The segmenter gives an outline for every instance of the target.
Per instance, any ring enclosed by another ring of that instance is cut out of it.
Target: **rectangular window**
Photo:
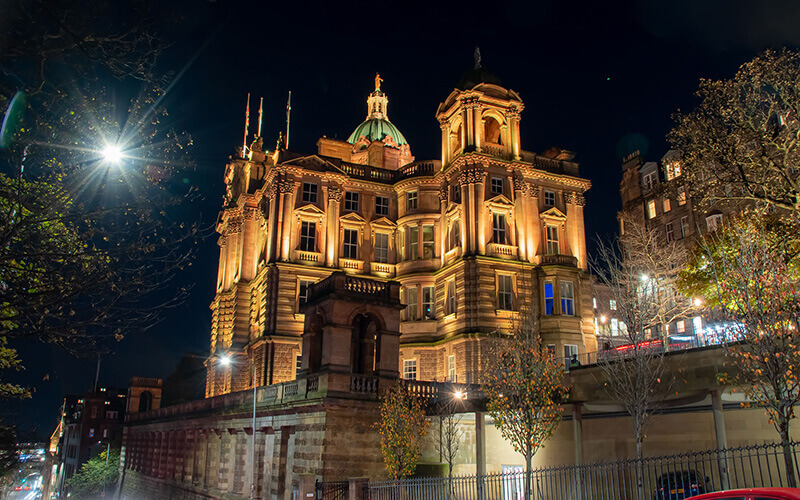
[[[316,222],[311,222],[303,221],[301,225],[300,246],[300,250],[303,251],[316,252]]]
[[[89,437],[94,437],[95,432],[94,429],[95,428],[90,428],[89,431]]]
[[[317,199],[318,185],[313,183],[303,183],[302,198],[302,202],[312,203],[316,203]]]
[[[345,193],[345,200],[344,205],[345,211],[349,211],[356,212],[359,210],[359,192],[347,191]]]
[[[609,306],[610,310],[617,310],[617,304],[616,300],[612,300],[609,300]]]
[[[688,216],[683,216],[685,217],[681,217],[680,221],[681,229],[681,237],[684,238],[689,234],[689,227]]]
[[[670,211],[671,209],[671,202],[669,198],[664,198],[663,201],[663,210],[665,213]]]
[[[611,328],[611,335],[614,336],[618,336],[619,334],[619,324],[618,319],[614,318],[611,318],[610,322]]]
[[[698,316],[697,316],[692,319],[692,325],[694,332],[695,335],[699,335],[702,331],[703,327],[702,317]]]
[[[561,281],[560,284],[561,312],[563,315],[574,316],[574,287],[572,282],[568,281]]]
[[[547,225],[546,228],[546,236],[547,254],[552,255],[556,255],[560,253],[558,234],[558,230],[557,226]]]
[[[451,187],[451,200],[455,203],[460,203],[461,201],[461,188],[459,184],[453,184]]]
[[[455,280],[447,281],[447,314],[454,314],[456,311]]]
[[[432,259],[434,256],[434,225],[423,225],[422,229],[423,243],[423,259]]]
[[[655,187],[657,180],[657,176],[656,172],[650,172],[642,176],[642,186],[645,191],[650,191]]]
[[[497,195],[504,195],[504,182],[503,178],[499,177],[491,177],[491,190],[492,194]]]
[[[708,232],[715,232],[722,224],[722,214],[717,214],[706,217]]]
[[[403,360],[403,378],[406,380],[417,380],[417,363],[416,359],[412,359],[408,360]]]
[[[103,438],[107,438],[109,434],[109,429],[105,428],[107,429],[103,429],[102,436]]]
[[[577,362],[578,349],[577,345],[565,344],[564,347],[564,356],[565,366],[569,369],[572,365],[572,361],[574,355]]]
[[[544,193],[544,202],[546,206],[555,206],[555,192],[553,191],[545,190]]]
[[[545,311],[545,315],[552,315],[554,312],[554,289],[552,281],[546,281],[544,285]]]
[[[295,367],[295,376],[297,379],[302,369],[302,356],[298,354],[297,356],[296,354]]]
[[[493,213],[493,243],[506,244],[506,220],[504,214]]]
[[[685,322],[682,320],[680,320],[676,322],[676,333],[681,334],[685,333]]]
[[[513,277],[509,275],[497,275],[497,282],[498,304],[498,310],[513,310],[514,295],[513,288]]]
[[[418,191],[408,191],[406,194],[406,208],[408,211],[412,210],[416,210],[418,207]]]
[[[651,219],[656,217],[656,203],[654,199],[652,199],[647,201],[647,219]]]
[[[435,319],[435,313],[434,306],[435,308],[434,298],[435,288],[432,286],[423,286],[422,289],[422,309],[423,319]]]
[[[456,374],[455,359],[455,355],[448,355],[448,381],[452,382],[456,382]]]
[[[687,200],[685,188],[684,186],[680,186],[678,189],[677,200],[679,205],[681,205],[681,206],[685,204]]]
[[[351,229],[344,229],[343,248],[343,257],[347,259],[358,259],[358,231]]]
[[[406,306],[407,319],[412,321],[418,319],[418,290],[416,286],[406,288]]]
[[[314,281],[301,279],[298,283],[298,306],[305,305],[308,299],[309,295],[309,289],[310,285],[314,283]]]
[[[92,407],[90,413],[90,418],[97,418],[97,407]]]
[[[384,233],[376,233],[375,236],[374,261],[380,263],[388,263],[389,259],[389,235]]]
[[[666,240],[667,244],[671,243],[675,240],[674,233],[673,224],[672,222],[665,224],[665,228]]]
[[[461,246],[460,221],[457,219],[452,222],[450,227],[449,238],[449,249],[455,248]]]
[[[377,215],[388,216],[389,214],[389,198],[382,196],[376,196],[376,208],[375,210]]]
[[[593,306],[594,307],[592,308],[597,309],[597,300],[594,296],[592,300]]]
[[[419,226],[414,226],[409,228],[409,253],[407,256],[407,260],[413,260],[419,258]]]

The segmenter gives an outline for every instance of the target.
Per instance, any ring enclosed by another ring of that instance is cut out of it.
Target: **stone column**
[[[527,219],[525,216],[525,180],[516,177],[512,179],[514,191],[514,202],[515,226],[517,238],[516,239],[518,247],[518,255],[521,260],[527,260]]]
[[[516,161],[520,159],[520,149],[521,151],[520,142],[520,111],[515,109],[507,112],[510,123],[511,131],[510,135],[512,136],[511,145],[512,159]]]
[[[269,201],[269,209],[267,229],[266,248],[266,261],[269,262],[275,260],[277,252],[277,237],[278,227],[277,222],[279,210],[279,205],[277,193],[277,187],[274,181],[267,191],[266,195]]]
[[[486,217],[484,204],[485,192],[485,182],[486,172],[481,170],[475,171],[475,179],[476,183],[475,188],[475,214],[477,218],[477,251],[481,254],[486,254]]]
[[[476,450],[476,475],[481,476],[486,474],[486,459],[485,436],[485,427],[484,412],[475,412],[475,428]],[[483,494],[482,481],[478,480],[477,483],[477,499],[482,500],[484,495]]]
[[[450,159],[450,127],[448,122],[444,119],[440,119],[440,128],[442,132],[442,142],[441,144],[442,148],[441,159],[443,168],[446,166]]]
[[[281,233],[281,260],[285,261],[289,261],[291,257],[291,243],[294,202],[293,203],[295,183],[290,179],[284,179],[279,186],[283,199],[282,212],[280,219],[283,225]]]
[[[449,227],[446,215],[448,196],[448,185],[444,182],[440,187],[439,191],[440,207],[440,216],[439,226],[440,230],[439,233],[440,244],[439,246],[440,264],[442,267],[445,263],[444,257],[447,250],[448,234]]]
[[[325,265],[328,267],[338,267],[338,228],[339,210],[342,194],[342,190],[337,187],[328,187],[328,204],[326,222],[327,226],[326,230],[325,251]]]
[[[724,449],[728,448],[720,389],[711,391],[712,405],[716,442],[717,449]],[[727,452],[718,453],[718,462],[720,474],[720,480],[722,489],[729,489],[730,485],[728,469]]]
[[[529,213],[528,224],[529,232],[528,239],[529,262],[535,262],[539,249],[542,245],[541,228],[541,222],[539,214],[539,187],[529,182],[528,187],[528,215]]]
[[[472,103],[473,122],[474,136],[474,140],[475,150],[479,152],[481,151],[482,139],[483,132],[482,127],[481,108],[481,104],[476,100]]]
[[[461,201],[462,207],[462,217],[463,221],[462,228],[462,254],[468,254],[474,252],[474,237],[475,229],[472,198],[472,190],[469,181],[469,172],[462,170],[460,175],[459,182],[462,193]]]
[[[464,124],[465,133],[464,150],[466,151],[468,146],[474,146],[475,143],[474,124],[471,99],[465,99],[462,103],[463,108]]]

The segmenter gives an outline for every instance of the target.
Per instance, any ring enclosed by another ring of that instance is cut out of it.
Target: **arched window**
[[[139,403],[138,412],[144,412],[148,411],[152,409],[153,396],[150,391],[143,391],[139,397]]]
[[[490,143],[502,145],[501,130],[500,123],[494,118],[489,116],[484,119],[484,138],[485,142]]]
[[[455,131],[455,133],[451,135],[451,153],[455,155],[457,153],[461,150],[462,146],[462,126],[463,125],[459,124]]]
[[[378,326],[375,320],[369,316],[365,315],[358,315],[353,322],[352,347],[352,361],[353,373],[370,375],[373,374],[379,361],[378,351]]]

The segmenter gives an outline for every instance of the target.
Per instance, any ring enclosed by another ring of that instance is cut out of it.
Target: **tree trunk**
[[[781,418],[781,422],[779,424],[779,430],[783,452],[784,460],[786,469],[787,483],[788,487],[793,488],[797,488],[797,482],[794,464],[794,459],[791,448],[789,433],[789,421],[785,418]]]
[[[526,462],[525,477],[525,485],[524,496],[525,500],[532,500],[532,486],[531,481],[532,473],[531,469],[532,465],[532,454],[529,450],[525,457]]]
[[[643,469],[642,452],[643,439],[641,433],[637,433],[636,438],[636,474],[637,494],[637,498],[641,500],[645,499],[643,480],[644,473]]]
[[[452,472],[453,468],[452,461],[451,459],[448,465],[448,476],[447,495],[447,499],[449,500],[451,499],[452,487]]]

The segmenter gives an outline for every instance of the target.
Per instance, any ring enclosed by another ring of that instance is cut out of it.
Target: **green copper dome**
[[[408,144],[402,133],[389,121],[385,119],[375,118],[369,118],[360,124],[346,141],[354,145],[361,136],[365,136],[370,141],[382,140],[387,136],[391,136],[394,141],[400,146]]]

